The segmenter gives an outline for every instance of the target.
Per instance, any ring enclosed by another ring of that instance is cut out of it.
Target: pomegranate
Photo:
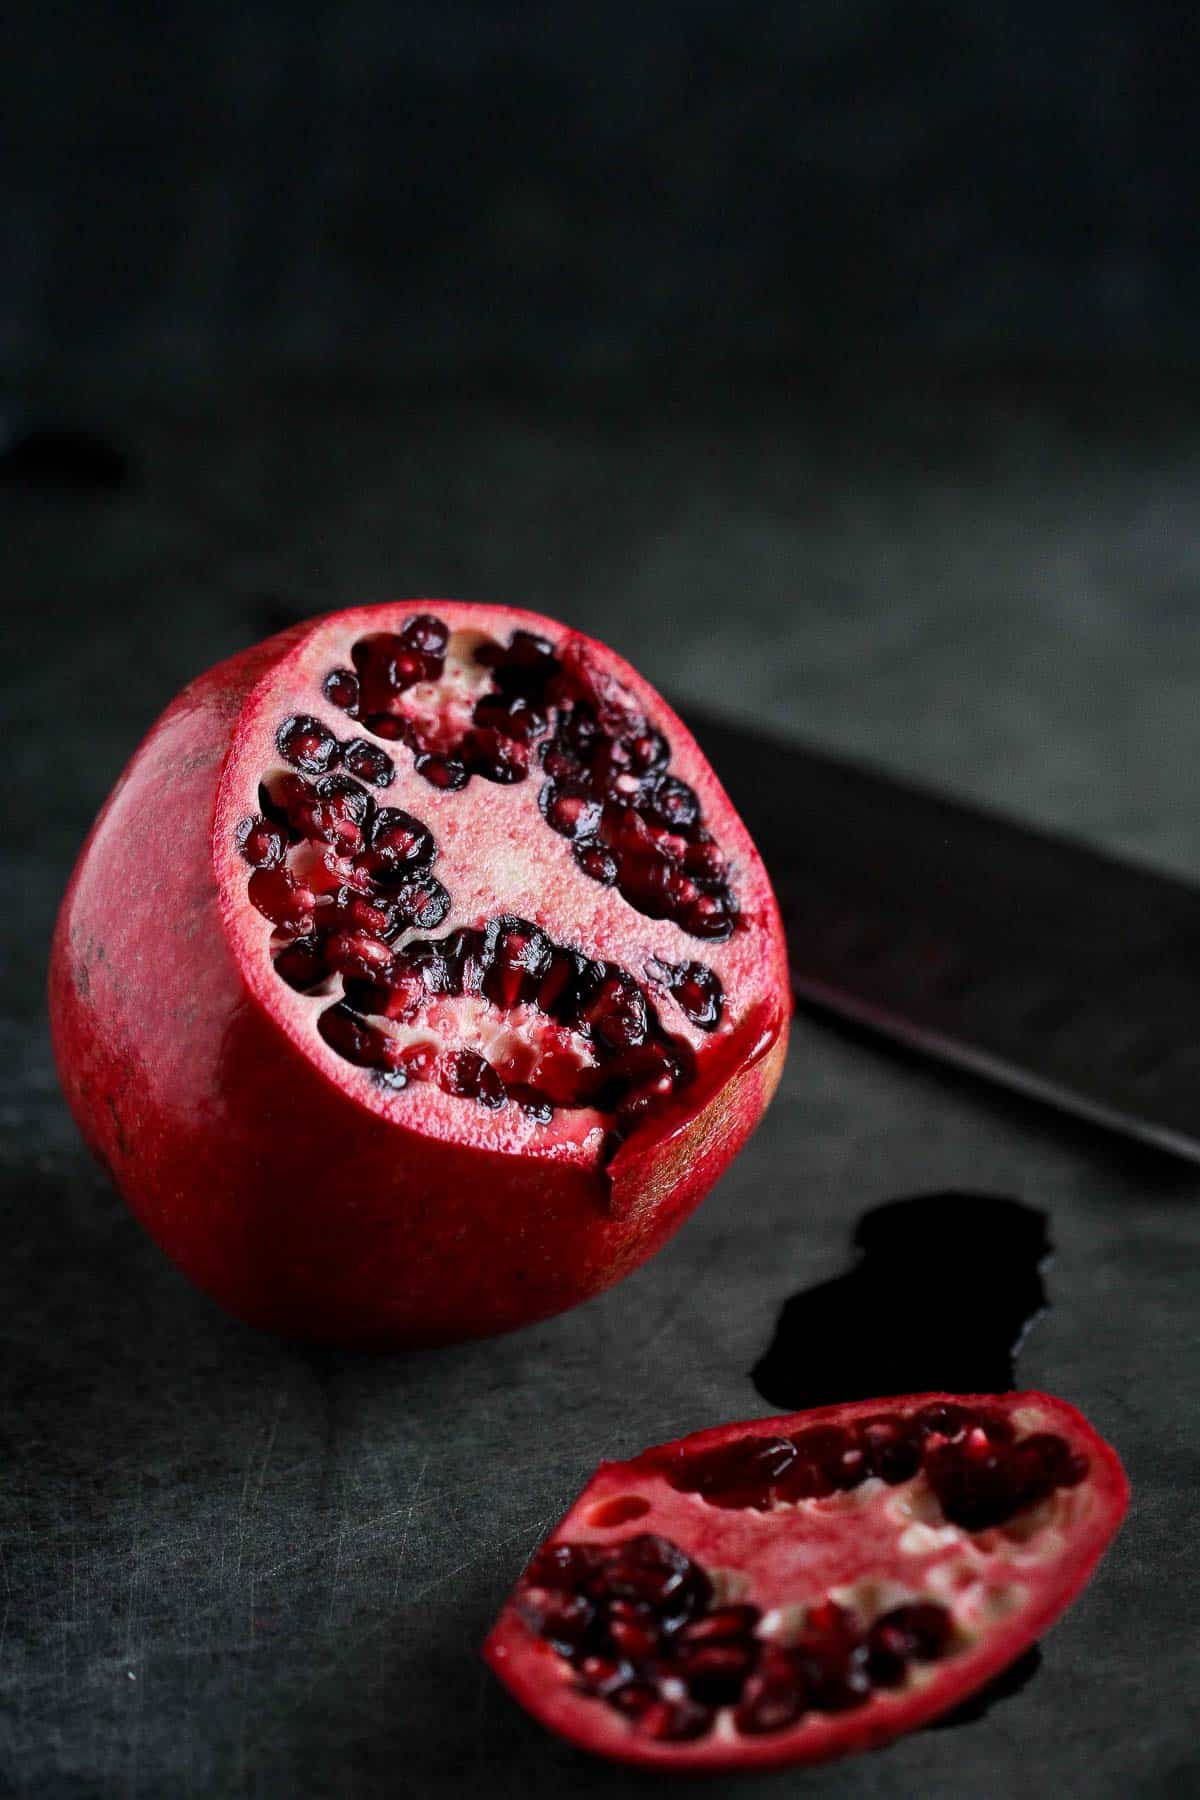
[[[1117,1457],[1073,1407],[1044,1394],[1029,1392],[987,1398],[929,1394],[833,1406],[703,1431],[600,1469],[528,1566],[486,1643],[484,1656],[518,1700],[545,1725],[581,1747],[630,1763],[712,1769],[811,1762],[878,1745],[953,1708],[1016,1660],[1073,1600],[1111,1540],[1127,1507],[1127,1483]]]
[[[745,829],[687,730],[639,675],[606,647],[539,616],[477,605],[421,602],[353,610],[305,623],[227,661],[189,685],[148,734],[86,841],[60,914],[51,964],[51,1016],[62,1082],[82,1131],[156,1241],[210,1294],[256,1325],[327,1341],[397,1344],[450,1340],[514,1327],[593,1295],[644,1261],[688,1215],[752,1133],[779,1079],[791,1011],[782,930],[769,881]]]

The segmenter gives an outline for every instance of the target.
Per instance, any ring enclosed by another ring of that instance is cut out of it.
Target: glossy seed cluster
[[[999,1526],[1049,1496],[1056,1488],[1076,1486],[1087,1473],[1088,1461],[1057,1434],[1037,1433],[1018,1439],[1010,1422],[999,1412],[977,1410],[946,1402],[932,1404],[909,1416],[887,1413],[862,1419],[851,1426],[815,1425],[790,1437],[750,1436],[708,1452],[679,1451],[663,1472],[677,1490],[696,1493],[716,1507],[761,1509],[851,1490],[873,1476],[893,1486],[923,1472],[948,1521],[970,1531]]]
[[[316,1028],[336,1053],[399,1090],[412,1080],[436,1081],[445,1091],[496,1111],[513,1101],[539,1123],[548,1123],[557,1107],[591,1107],[613,1114],[619,1135],[693,1079],[694,1057],[688,1042],[666,1031],[645,988],[624,970],[557,943],[530,921],[503,914],[480,929],[459,928],[440,939],[412,936],[440,925],[449,910],[449,896],[432,871],[439,851],[427,823],[400,809],[382,805],[362,784],[335,767],[341,746],[330,749],[313,721],[291,719],[278,732],[278,746],[295,766],[259,792],[262,810],[237,827],[237,847],[252,871],[247,889],[252,904],[275,928],[274,968],[281,979],[299,992],[320,992],[340,977],[343,994],[320,1013]],[[563,1055],[542,1057],[537,1085],[497,1068],[476,1050],[444,1046],[395,1028],[414,1026],[441,999],[471,996],[502,1012],[531,1008],[564,1038]],[[723,1005],[718,978],[698,964],[662,966],[654,978],[703,1029],[717,1022]],[[300,770],[319,766],[326,771],[308,779]]]
[[[866,1620],[826,1597],[812,1606],[787,1646],[759,1637],[761,1613],[753,1604],[717,1604],[711,1578],[672,1541],[648,1533],[611,1545],[555,1543],[540,1549],[518,1586],[517,1607],[528,1625],[571,1665],[578,1690],[623,1715],[638,1735],[667,1743],[698,1739],[712,1730],[718,1709],[729,1708],[738,1731],[761,1736],[787,1728],[809,1712],[837,1713],[866,1704],[873,1690],[900,1687],[913,1663],[934,1661],[953,1650],[953,1624],[948,1610],[933,1602],[913,1601]]]
[[[590,879],[616,888],[632,906],[651,918],[670,918],[695,937],[719,942],[731,934],[738,918],[727,862],[705,826],[696,791],[669,771],[671,749],[665,737],[629,708],[604,708],[558,656],[549,640],[524,630],[513,631],[507,645],[486,642],[475,651],[475,660],[490,671],[493,688],[476,699],[470,724],[453,742],[430,742],[425,728],[404,702],[411,689],[443,679],[450,638],[448,627],[433,615],[415,615],[398,632],[360,639],[351,650],[352,668],[331,669],[323,683],[324,696],[377,737],[406,745],[421,776],[440,791],[459,791],[475,776],[501,784],[521,782],[539,766],[544,777],[538,800],[547,825],[571,842],[576,863]]]

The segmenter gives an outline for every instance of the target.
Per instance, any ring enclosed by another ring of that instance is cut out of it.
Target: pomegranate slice
[[[576,1745],[625,1762],[712,1769],[814,1762],[883,1743],[958,1705],[1026,1651],[1080,1591],[1119,1526],[1127,1506],[1128,1486],[1117,1457],[1075,1409],[1058,1399],[1030,1391],[989,1398],[929,1394],[849,1404],[707,1430],[600,1469],[528,1566],[486,1643],[484,1657],[526,1710]]]
[[[636,672],[603,646],[540,616],[474,605],[421,602],[362,609],[308,622],[219,666],[189,686],[148,735],[91,832],[62,908],[51,966],[52,1021],[63,1084],[82,1129],[153,1236],[203,1287],[247,1320],[294,1335],[375,1343],[433,1342],[505,1329],[576,1303],[638,1266],[682,1222],[748,1138],[774,1091],[785,1051],[790,1004],[782,930],[769,882],[745,829],[687,730]]]

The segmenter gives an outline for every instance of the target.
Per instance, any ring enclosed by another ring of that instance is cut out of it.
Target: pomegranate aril
[[[761,1616],[759,1607],[746,1603],[737,1603],[719,1607],[681,1626],[675,1641],[680,1645],[696,1645],[718,1643],[751,1637]]]
[[[273,965],[276,972],[289,986],[300,992],[308,991],[319,985],[328,977],[330,970],[325,956],[323,940],[315,936],[296,938],[273,957]]]
[[[648,729],[632,740],[628,746],[631,766],[643,774],[666,767],[670,757],[670,749],[665,737],[658,730]]]
[[[550,1589],[528,1586],[523,1589],[518,1604],[522,1615],[533,1630],[564,1654],[580,1646],[587,1640],[595,1619],[595,1608],[583,1594],[564,1592],[557,1588]]]
[[[974,1413],[951,1402],[939,1403],[921,1409],[914,1415],[911,1422],[914,1429],[923,1436],[934,1435],[950,1439],[958,1438],[978,1422]]]
[[[619,870],[617,858],[595,838],[577,840],[574,846],[575,859],[580,868],[592,879],[606,886],[612,886],[617,882]]]
[[[715,971],[698,962],[674,965],[658,965],[675,1000],[685,1015],[699,1030],[712,1031],[718,1026],[722,1017],[724,1002],[723,987]]]
[[[430,614],[420,614],[412,617],[404,623],[400,636],[406,646],[433,659],[444,659],[450,636],[449,629],[443,621]]]
[[[449,983],[448,991],[455,994],[480,992],[485,971],[484,952],[484,933],[468,928],[461,927],[447,935],[440,947],[447,967]]]
[[[509,1084],[508,1088],[509,1096],[519,1107],[523,1114],[539,1124],[549,1124],[554,1116],[554,1105],[547,1095],[527,1084]]]
[[[388,1039],[383,1033],[356,1015],[346,1005],[338,1004],[321,1013],[317,1021],[318,1031],[327,1044],[344,1059],[360,1067],[372,1069],[385,1069],[390,1066],[391,1058]]]
[[[541,1545],[528,1565],[523,1579],[531,1585],[552,1588],[574,1589],[583,1586],[602,1567],[606,1554],[603,1549],[588,1545],[563,1543]]]
[[[527,742],[546,728],[546,715],[537,709],[526,696],[519,694],[485,694],[477,703],[473,712],[473,722],[476,726],[496,731],[507,737]]]
[[[715,1708],[738,1701],[745,1680],[753,1668],[757,1657],[757,1647],[749,1643],[716,1643],[707,1645],[673,1649],[672,1670],[682,1676],[693,1699]]]
[[[641,1662],[648,1658],[658,1646],[659,1633],[651,1615],[645,1620],[610,1617],[608,1623],[608,1635],[613,1645],[622,1657],[633,1662]]]
[[[391,894],[393,915],[400,926],[431,930],[443,921],[450,909],[451,903],[449,894],[442,884],[432,877],[403,886]]]
[[[277,748],[284,760],[304,774],[315,777],[324,774],[335,766],[339,758],[340,750],[336,737],[317,719],[309,715],[293,715],[279,727],[276,737]]]
[[[444,1059],[439,1083],[448,1094],[475,1100],[490,1110],[499,1110],[507,1104],[508,1095],[503,1081],[494,1068],[475,1052],[460,1049]]]
[[[739,1731],[749,1736],[764,1735],[784,1730],[800,1718],[806,1708],[803,1689],[794,1671],[789,1668],[786,1673],[759,1671],[747,1679],[741,1700],[734,1713],[734,1723]]]
[[[611,1596],[642,1601],[687,1618],[706,1609],[711,1599],[711,1584],[703,1570],[673,1543],[647,1532],[618,1545],[605,1571],[605,1589]]]
[[[833,1488],[847,1490],[861,1484],[869,1472],[861,1444],[851,1433],[837,1426],[819,1426],[799,1434],[793,1440],[799,1463],[814,1464],[824,1472]]]
[[[467,733],[459,746],[459,754],[467,770],[497,784],[510,785],[524,780],[528,773],[527,753],[522,746],[501,736],[497,731],[476,728]]]
[[[867,1666],[869,1653],[863,1643],[847,1653],[827,1656],[804,1653],[797,1657],[798,1668],[803,1678],[809,1706],[818,1711],[835,1713],[850,1710],[866,1703],[870,1698],[871,1684]]]
[[[505,915],[490,924],[484,938],[483,957],[486,971],[483,980],[483,992],[495,1004],[507,1010],[522,999],[532,997],[550,962],[551,946],[545,934],[530,922]]]
[[[283,862],[288,842],[282,828],[260,815],[255,815],[242,820],[236,830],[235,839],[239,851],[246,862],[256,869],[274,868]]]
[[[387,807],[378,809],[370,830],[370,847],[380,872],[402,871],[406,877],[432,863],[437,857],[437,846],[432,834],[423,822],[401,809]]]
[[[698,797],[690,786],[675,777],[664,775],[658,781],[647,801],[647,809],[653,818],[673,832],[685,832],[698,823],[700,812]]]
[[[286,867],[256,869],[249,879],[247,890],[251,905],[280,929],[297,934],[307,931],[310,926],[316,900],[310,889],[300,884]]]
[[[715,1506],[765,1508],[770,1505],[778,1483],[796,1460],[796,1449],[790,1440],[773,1437],[751,1437],[718,1450],[689,1456],[667,1470],[667,1478],[672,1486],[682,1491],[698,1493]]]
[[[381,788],[391,785],[395,775],[395,766],[390,756],[378,746],[363,739],[354,739],[344,744],[342,758],[343,766],[361,779]]]
[[[904,1422],[894,1417],[885,1416],[862,1420],[857,1428],[866,1461],[868,1474],[878,1477],[891,1486],[914,1477],[920,1466],[920,1444]]]
[[[367,728],[376,736],[389,741],[401,741],[411,745],[413,738],[413,730],[408,721],[401,716],[382,711],[375,711],[368,714],[364,721]]]
[[[1089,1465],[1087,1457],[1075,1451],[1058,1434],[1036,1433],[1020,1441],[1016,1448],[1022,1464],[1027,1467],[1039,1469],[1053,1487],[1074,1487],[1086,1477]]]
[[[598,803],[576,793],[558,791],[553,784],[548,783],[543,787],[540,799],[541,809],[550,827],[564,837],[589,839],[593,837],[601,820],[601,810]]]
[[[325,698],[352,717],[357,717],[360,697],[360,689],[357,675],[351,669],[335,668],[326,675],[322,688]]]
[[[720,887],[726,879],[727,867],[724,857],[712,842],[691,843],[683,854],[683,867],[690,877],[703,887]]]
[[[603,1048],[610,1051],[621,1051],[639,1046],[645,1041],[649,1028],[649,1017],[645,996],[632,979],[618,970],[607,974],[599,990],[577,1014],[580,1029],[586,1029]]]
[[[907,1660],[932,1661],[943,1655],[949,1646],[953,1635],[953,1621],[948,1609],[935,1602],[915,1602],[896,1607],[878,1617],[871,1627],[869,1642],[872,1647],[878,1645]]]
[[[617,1686],[608,1697],[608,1704],[615,1710],[636,1721],[659,1702],[656,1689],[644,1683],[631,1682]]]
[[[456,756],[426,751],[418,754],[414,760],[415,770],[431,785],[443,791],[458,791],[465,787],[470,778],[467,768],[461,759]]]
[[[636,1727],[641,1735],[663,1742],[680,1742],[692,1740],[707,1734],[713,1724],[713,1714],[709,1709],[688,1701],[658,1699],[636,1719]]]
[[[507,648],[495,643],[482,645],[476,652],[476,661],[494,670],[498,685],[528,685],[530,676],[543,683],[559,669],[552,642],[541,635],[518,629],[512,633]]]
[[[701,893],[685,907],[679,918],[680,925],[692,935],[711,941],[722,941],[730,936],[734,928],[735,915],[728,895]]]
[[[332,934],[326,941],[326,954],[331,968],[346,977],[374,982],[386,982],[391,972],[393,960],[391,951],[376,938],[360,932],[355,934],[344,932]]]

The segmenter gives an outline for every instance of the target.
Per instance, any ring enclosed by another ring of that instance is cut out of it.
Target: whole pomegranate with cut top
[[[521,1704],[545,1725],[573,1743],[617,1760],[665,1769],[710,1770],[816,1762],[884,1743],[958,1706],[1021,1656],[1077,1596],[1122,1522],[1129,1488],[1115,1453],[1072,1406],[1039,1392],[990,1396],[915,1395],[860,1402],[718,1427],[601,1467],[527,1567],[486,1642],[484,1656]]]
[[[749,1137],[775,1089],[785,1052],[790,1005],[783,937],[771,886],[750,838],[692,737],[649,685],[605,646],[537,615],[446,601],[350,610],[308,622],[226,661],[187,687],[148,734],[103,810],[82,852],[60,913],[51,965],[51,1019],[63,1086],[82,1131],[151,1235],[201,1287],[248,1321],[295,1336],[386,1345],[449,1340],[507,1329],[583,1301],[638,1266],[682,1223]]]

